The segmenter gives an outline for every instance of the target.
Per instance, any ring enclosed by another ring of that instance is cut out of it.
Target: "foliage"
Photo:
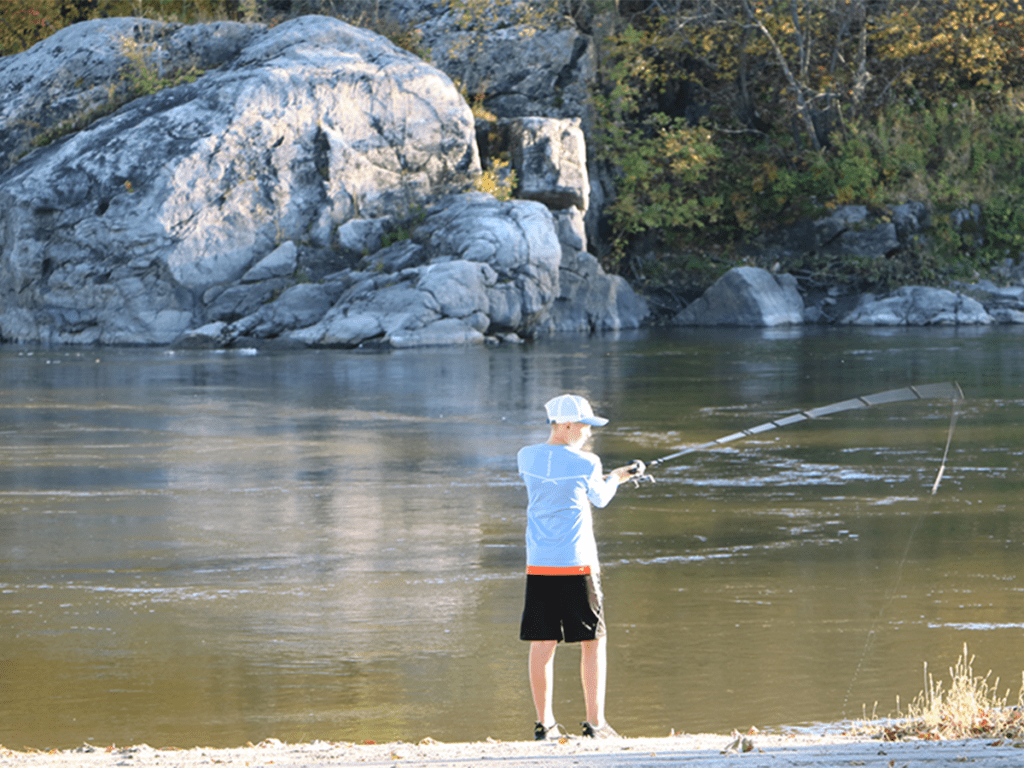
[[[615,200],[605,210],[617,235],[612,244],[621,253],[628,236],[654,229],[681,230],[699,230],[717,221],[724,201],[709,184],[712,164],[720,155],[707,128],[690,128],[684,120],[655,112],[645,121],[640,138],[611,124],[604,135],[603,150],[605,159],[613,159],[618,169]]]
[[[850,144],[843,166],[833,168],[814,148],[820,144],[816,131],[812,142],[790,130],[801,113],[810,115],[811,92],[823,92],[825,106],[840,74],[833,65],[830,75],[820,54],[816,67],[806,48],[795,46],[794,21],[782,11],[768,12],[766,3],[726,2],[689,4],[675,15],[655,14],[633,19],[606,39],[602,61],[603,89],[594,100],[598,111],[601,156],[616,170],[616,199],[611,205],[612,251],[606,258],[606,267],[618,262],[639,239],[649,241],[648,233],[656,231],[661,242],[682,241],[697,245],[749,235],[765,227],[812,213],[841,186],[849,199],[869,184],[870,174]],[[828,11],[830,4],[805,3],[800,34],[836,36],[842,18]],[[796,76],[804,78],[804,84],[784,85]],[[791,68],[786,62],[787,55],[797,57]]]
[[[500,201],[507,201],[513,197],[517,184],[516,172],[509,167],[509,161],[499,158],[493,158],[490,162],[490,167],[483,171],[473,182],[474,189],[491,195]]]
[[[0,56],[15,53],[26,49],[39,42],[63,27],[87,17],[88,4],[79,0],[4,0],[4,11],[0,15]]]
[[[876,20],[879,59],[899,64],[897,80],[903,88],[958,92],[966,88],[998,91],[1012,83],[1020,83],[1024,74],[1024,18],[1019,0],[954,0],[943,3],[894,3]]]
[[[899,259],[785,264],[781,267],[880,285],[902,280],[937,281],[970,274],[1024,250],[1018,202],[1024,199],[1024,111],[1014,89],[1024,88],[1024,9],[1020,0],[945,0],[923,4],[908,0],[823,2],[814,1],[682,0],[649,6],[646,12],[612,21],[601,49],[601,88],[595,97],[600,155],[615,173],[617,197],[608,210],[612,247],[604,257],[607,266],[650,273],[650,254],[705,253],[719,261],[728,250],[709,246],[754,239],[780,225],[846,204],[866,205],[883,217],[889,205],[912,200],[924,202],[934,213],[932,231]],[[977,205],[982,216],[967,219],[955,212]],[[691,153],[685,166],[675,163],[683,146]]]
[[[239,18],[239,2],[235,0],[229,3],[224,0],[93,0],[88,4],[94,7],[89,17],[94,18],[103,17],[142,16],[168,21],[177,21],[190,23],[208,21],[220,18]]]

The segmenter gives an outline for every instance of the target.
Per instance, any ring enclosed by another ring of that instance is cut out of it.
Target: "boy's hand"
[[[637,486],[640,479],[644,477],[646,473],[646,465],[640,460],[636,460],[629,464],[615,469],[611,471],[610,475],[613,475],[620,484],[631,479]]]

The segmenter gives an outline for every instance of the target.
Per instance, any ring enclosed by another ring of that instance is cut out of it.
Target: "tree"
[[[7,5],[0,17],[0,55],[7,55],[23,51],[67,25],[86,18],[93,3],[86,0],[5,0]]]

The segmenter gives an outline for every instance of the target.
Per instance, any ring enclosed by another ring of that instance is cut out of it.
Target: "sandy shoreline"
[[[288,744],[272,739],[242,748],[167,750],[141,745],[126,747],[93,747],[51,752],[22,752],[0,747],[0,766],[14,768],[103,768],[126,765],[135,768],[194,768],[211,765],[239,768],[270,766],[277,768],[318,768],[360,766],[426,766],[432,768],[480,768],[498,765],[534,768],[569,768],[573,766],[594,766],[598,768],[639,768],[643,766],[693,765],[711,768],[734,768],[740,762],[749,768],[793,766],[907,768],[972,764],[976,768],[1008,768],[1024,764],[1024,742],[988,739],[888,742],[856,736],[791,734],[787,735],[756,734],[749,737],[749,751],[729,750],[733,736],[712,734],[684,734],[658,738],[628,738],[604,741],[576,738],[550,743],[526,741],[512,742],[438,743],[428,739],[421,743],[362,744],[323,742]]]

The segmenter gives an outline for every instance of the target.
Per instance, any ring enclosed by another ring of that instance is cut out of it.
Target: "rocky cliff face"
[[[202,310],[202,292],[236,278],[285,240],[305,240],[328,247],[334,227],[354,217],[392,213],[448,191],[479,168],[471,113],[447,76],[374,34],[329,18],[305,17],[253,36],[229,62],[195,80],[134,101],[84,130],[28,156],[0,178],[0,214],[4,235],[0,271],[4,309],[0,323],[4,338],[72,343],[168,343],[185,331]],[[68,34],[103,35],[102,30],[69,28]]]
[[[620,277],[605,274],[591,253],[607,177],[586,153],[590,118],[585,96],[595,73],[592,38],[567,19],[540,26],[515,16],[515,4],[501,5],[495,18],[468,20],[438,11],[431,0],[389,0],[380,6],[420,30],[429,63],[373,33],[327,17],[305,16],[273,28],[224,22],[186,26],[139,19],[111,19],[72,25],[25,53],[0,59],[0,224],[0,343],[229,345],[279,343],[325,346],[456,344],[505,341],[560,331],[587,332],[637,327],[651,318],[646,302]],[[863,299],[825,287],[807,292],[789,278],[740,268],[670,321],[679,325],[763,325],[817,322],[884,324],[1023,322],[1020,268],[1009,263],[1006,286],[966,286],[952,298],[918,290]],[[927,209],[909,203],[894,208],[891,219],[874,221],[865,209],[850,205],[817,222],[802,222],[751,244],[761,264],[777,253],[819,252],[885,259],[916,237],[927,237]],[[505,203],[467,191],[481,172],[480,137],[502,142],[519,178],[518,200]],[[33,138],[75,120],[75,130],[47,146],[30,151]],[[498,120],[476,122],[462,92],[483,98]]]
[[[385,236],[413,214],[464,190],[481,170],[472,112],[447,75],[376,34],[327,17],[306,16],[270,29],[233,24],[181,27],[134,19],[108,20],[75,25],[0,66],[0,85],[14,94],[0,121],[5,149],[25,144],[24,124],[53,124],[69,112],[71,102],[90,107],[113,97],[121,68],[142,45],[151,74],[180,71],[188,61],[199,76],[131,102],[73,134],[25,156],[0,175],[0,340],[68,344],[169,344],[215,322],[225,326],[210,338],[225,344],[249,337],[281,338],[301,328],[320,327],[339,300],[332,317],[352,314],[351,301],[375,302],[352,288],[368,288],[357,260],[383,247]],[[291,334],[305,343],[358,344],[370,339],[396,341],[443,319],[463,324],[471,342],[488,331],[526,335],[558,328],[548,311],[559,296],[558,264],[560,245],[555,217],[544,209],[542,231],[529,236],[550,243],[542,271],[529,263],[522,274],[494,262],[482,280],[506,298],[461,316],[458,301],[365,328],[368,334]],[[488,213],[490,223],[463,223],[466,241],[412,263],[380,258],[374,264],[377,290],[411,280],[406,270],[443,260],[488,261],[472,252],[473,232],[517,227],[525,209],[518,203]],[[440,285],[440,274],[458,270],[433,270],[432,284]],[[596,280],[611,280],[597,269],[590,270]],[[424,332],[425,344],[444,339]]]

